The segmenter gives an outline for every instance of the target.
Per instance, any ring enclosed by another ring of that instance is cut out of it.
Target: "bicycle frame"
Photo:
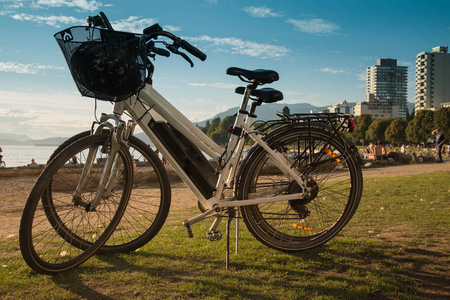
[[[237,115],[234,128],[242,128],[240,133],[231,135],[228,146],[224,149],[214,142],[173,106],[148,83],[137,97],[133,97],[128,100],[115,103],[113,113],[119,117],[126,110],[167,160],[176,172],[194,194],[202,205],[208,208],[206,212],[185,222],[192,224],[212,215],[220,215],[228,207],[235,207],[280,201],[301,199],[307,194],[309,189],[302,177],[293,170],[284,156],[269,147],[263,140],[258,132],[251,128],[252,117],[242,112],[246,110],[251,90],[247,87],[243,97],[241,108]],[[268,197],[260,197],[250,200],[246,199],[238,201],[233,197],[223,198],[224,189],[233,187],[245,141],[244,133],[251,138],[266,151],[274,163],[287,175],[294,179],[303,189],[302,193]],[[221,168],[215,188],[214,196],[207,199],[186,173],[169,150],[152,130],[150,125],[155,121],[165,121],[184,135],[187,139],[219,164]]]

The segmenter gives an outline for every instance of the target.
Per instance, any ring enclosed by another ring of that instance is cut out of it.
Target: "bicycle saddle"
[[[226,74],[234,76],[240,76],[244,77],[250,81],[252,80],[256,80],[259,84],[264,84],[271,83],[275,81],[279,80],[279,75],[276,71],[260,69],[254,70],[253,71],[239,68],[235,67],[231,67],[227,69]]]
[[[273,103],[279,101],[283,99],[283,95],[281,91],[276,90],[272,88],[265,88],[261,89],[255,89],[251,91],[251,96],[257,97],[258,99],[264,103]],[[238,87],[235,89],[235,93],[240,94],[244,94],[245,90],[245,87]]]

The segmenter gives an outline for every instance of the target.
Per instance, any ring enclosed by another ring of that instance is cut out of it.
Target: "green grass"
[[[444,299],[450,297],[448,285],[450,279],[449,272],[450,216],[449,212],[450,194],[450,171],[431,174],[385,178],[370,178],[365,180],[363,197],[358,211],[341,233],[326,245],[293,255],[272,250],[257,242],[247,231],[242,221],[239,254],[231,254],[230,270],[225,270],[225,239],[215,242],[208,242],[203,236],[212,223],[208,221],[193,225],[194,239],[189,239],[181,223],[183,219],[197,214],[195,208],[172,212],[158,237],[136,252],[126,254],[96,256],[77,268],[54,276],[35,274],[23,261],[20,254],[17,237],[0,240],[0,299],[53,299],[58,298],[75,299],[284,299]],[[225,221],[220,229],[225,232]]]

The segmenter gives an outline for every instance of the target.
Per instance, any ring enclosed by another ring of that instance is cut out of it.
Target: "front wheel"
[[[97,252],[100,254],[106,253],[129,252],[137,249],[143,246],[156,236],[164,224],[169,212],[171,201],[171,189],[166,170],[155,152],[146,144],[141,140],[131,135],[125,145],[133,160],[133,168],[134,174],[131,194],[130,194],[127,208],[119,224],[114,232],[108,240]],[[49,159],[50,161],[65,148],[71,144],[91,134],[89,130],[73,136],[58,147]],[[74,154],[75,162],[72,162],[72,166],[75,173],[81,175],[82,167],[85,158],[84,151]],[[111,132],[107,129],[103,129],[103,134],[99,134],[101,140],[105,142]]]
[[[97,191],[97,187],[109,155],[108,146],[104,135],[96,135],[83,138],[71,144],[54,157],[44,170],[36,182],[29,196],[22,216],[20,228],[20,247],[24,259],[31,268],[40,273],[52,274],[70,269],[82,263],[94,254],[108,239],[118,224],[126,209],[132,187],[133,173],[133,165],[130,155],[124,145],[120,144],[119,150],[114,158],[115,165],[120,166],[114,176],[109,177],[114,184],[104,196],[97,207],[90,209]],[[87,163],[87,158],[90,153],[96,153],[94,163]]]
[[[275,249],[288,252],[303,250],[318,246],[330,240],[344,227],[356,210],[362,194],[362,174],[360,166],[355,156],[345,144],[344,140],[321,128],[290,127],[268,139],[268,143],[270,147],[282,153],[293,169],[305,179],[311,192],[305,199],[246,206],[241,208],[243,220],[251,233],[264,244]],[[286,175],[273,163],[268,154],[262,147],[257,146],[247,158],[238,187],[238,199],[247,199],[299,193],[303,190],[295,180]]]

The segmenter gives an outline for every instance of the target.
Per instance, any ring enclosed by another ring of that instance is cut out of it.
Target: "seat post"
[[[247,86],[244,92],[243,98],[241,104],[240,110],[239,112],[243,111],[242,112],[246,111],[248,105],[248,101],[250,97],[252,91],[257,88],[258,84],[255,80],[252,80]]]

